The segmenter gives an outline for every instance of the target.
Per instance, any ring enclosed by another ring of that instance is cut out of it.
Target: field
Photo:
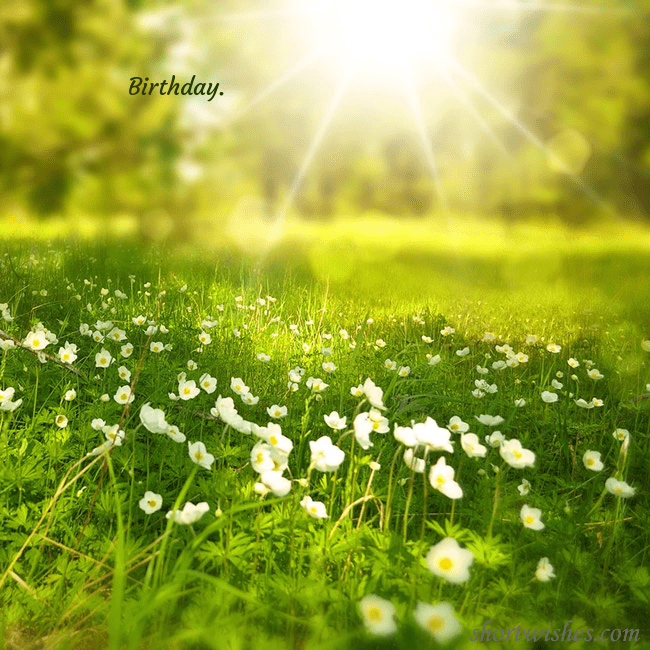
[[[290,222],[285,239],[260,257],[255,227],[209,245],[139,246],[108,228],[102,242],[34,227],[32,239],[4,239],[0,268],[0,648],[100,650],[331,648],[611,648],[650,648],[650,507],[650,234],[639,226],[600,226],[579,234],[558,227],[461,221],[452,228],[432,223],[359,218],[318,225]]]

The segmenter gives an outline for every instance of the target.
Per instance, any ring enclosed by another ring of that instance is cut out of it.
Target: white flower
[[[328,518],[328,516],[325,505],[321,502],[317,501],[313,501],[310,496],[305,496],[300,502],[300,504],[306,511],[311,517],[318,519],[323,519]]]
[[[446,337],[447,336],[453,335],[455,333],[455,329],[454,328],[450,326],[446,326],[440,331],[441,335]]]
[[[601,460],[601,453],[597,451],[587,450],[583,456],[583,461],[585,468],[593,471],[598,472],[602,470],[604,466]]]
[[[306,387],[310,389],[315,393],[319,393],[325,390],[329,385],[324,382],[319,378],[309,377],[306,382]]]
[[[134,349],[132,343],[128,343],[122,346],[121,347],[121,355],[124,359],[130,357]]]
[[[521,398],[519,398],[514,401],[515,406],[520,408],[525,406],[527,404],[526,403],[525,399]]]
[[[114,327],[107,335],[108,338],[117,342],[120,342],[126,339],[126,332],[116,327]]]
[[[408,447],[414,447],[418,442],[412,427],[401,427],[395,424],[394,429],[394,436],[397,441],[404,445]]]
[[[139,507],[147,514],[151,514],[161,509],[162,503],[162,496],[151,491],[147,491],[144,496],[139,502]]]
[[[165,345],[161,342],[159,341],[157,342],[151,342],[150,345],[150,351],[154,353],[161,353],[164,349]]]
[[[333,373],[337,368],[337,367],[334,363],[330,362],[324,362],[322,365],[323,370],[328,373]]]
[[[206,469],[210,469],[215,459],[213,455],[208,453],[205,446],[202,442],[199,441],[195,442],[188,442],[189,454],[191,460],[200,466]]]
[[[385,368],[391,371],[396,370],[396,362],[392,361],[389,358],[385,360],[384,365]]]
[[[409,366],[403,366],[398,369],[398,375],[401,377],[407,377],[410,373],[411,370]]]
[[[458,584],[464,583],[468,581],[470,576],[469,569],[474,560],[474,556],[472,552],[466,549],[462,549],[454,538],[448,537],[442,540],[431,548],[426,557],[426,565],[433,574],[446,580],[451,583]]]
[[[455,470],[451,467],[446,465],[445,457],[440,457],[435,465],[430,468],[429,476],[429,480],[432,487],[451,499],[457,499],[462,498],[463,494],[462,488],[454,479]]]
[[[383,398],[383,390],[379,387],[368,377],[363,384],[363,391],[369,403],[374,407],[380,409],[384,409]]]
[[[552,387],[556,389],[556,390],[560,390],[563,388],[563,384],[555,379],[554,378],[551,382]]]
[[[482,458],[486,456],[487,452],[487,448],[479,443],[478,436],[473,433],[461,434],[461,445],[463,449],[470,458],[474,458],[478,457]]]
[[[275,405],[275,404],[270,407],[266,409],[270,417],[277,419],[283,418],[283,417],[287,416],[287,407],[283,406]]]
[[[71,389],[67,391],[66,392],[64,396],[65,401],[72,401],[76,398],[77,394],[75,389]]]
[[[438,644],[444,644],[451,639],[459,635],[462,631],[462,626],[456,616],[452,605],[447,602],[442,602],[435,605],[431,605],[420,601],[413,612],[413,617],[420,627],[432,635]]]
[[[644,340],[641,342],[641,346],[644,351],[649,352],[650,352],[650,340]]]
[[[103,430],[103,427],[106,426],[106,422],[102,419],[100,418],[96,418],[91,421],[91,426],[94,430],[98,431]]]
[[[120,378],[121,379],[128,382],[131,378],[131,372],[124,366],[120,366],[118,369],[118,374]]]
[[[255,396],[251,393],[249,392],[241,396],[241,398],[244,403],[248,405],[256,405],[259,401],[259,396]]]
[[[332,411],[329,415],[325,415],[324,418],[325,423],[333,430],[342,430],[346,428],[347,416],[340,417],[337,411]]]
[[[105,425],[102,429],[107,441],[112,445],[121,446],[122,442],[125,437],[125,432],[119,428],[119,424],[111,426]]]
[[[628,498],[634,496],[637,490],[624,481],[620,481],[613,477],[607,479],[605,486],[607,491],[614,495],[624,498]]]
[[[112,361],[112,357],[110,353],[104,348],[102,348],[99,353],[95,354],[95,363],[97,368],[106,368],[110,365]]]
[[[62,429],[68,426],[68,420],[66,416],[62,414],[60,414],[56,416],[55,422],[56,426]]]
[[[482,414],[475,417],[480,423],[489,426],[497,426],[505,421],[500,415],[493,416],[488,414]]]
[[[544,529],[545,525],[541,521],[541,510],[536,508],[531,508],[527,505],[523,505],[520,512],[520,516],[524,527],[537,531]]]
[[[580,363],[576,359],[572,358],[569,358],[567,362],[568,364],[571,368],[575,368],[579,367]]]
[[[561,351],[561,346],[558,345],[554,343],[549,343],[546,347],[547,350],[552,353],[557,354]]]
[[[434,366],[441,362],[441,358],[439,354],[436,355],[429,358],[428,365]]]
[[[457,350],[456,349],[456,354],[457,356],[462,357],[466,356],[470,354],[470,349],[469,347],[465,347],[465,348]]]
[[[275,469],[275,465],[271,455],[271,447],[266,441],[261,440],[256,443],[251,451],[251,464],[253,468],[257,473],[261,474],[267,471],[271,471]]]
[[[395,608],[391,602],[374,595],[367,595],[361,599],[359,605],[364,625],[368,633],[374,636],[387,636],[396,632],[397,626],[394,619],[395,615]]]
[[[517,487],[518,491],[521,496],[525,496],[529,494],[531,485],[529,481],[526,479],[522,479],[522,483],[518,486]]]
[[[282,473],[278,471],[268,471],[261,474],[260,478],[263,485],[269,489],[275,496],[282,497],[286,496],[289,492],[291,488],[291,481],[282,476]]]
[[[386,346],[386,342],[382,339],[381,338],[376,340],[375,345],[379,348],[383,348]]]
[[[522,447],[521,442],[515,438],[504,442],[500,447],[500,455],[509,465],[515,468],[520,469],[534,465],[535,459],[535,454],[531,451]]]
[[[410,469],[416,473],[424,473],[425,469],[425,463],[424,459],[419,458],[415,456],[412,448],[408,447],[405,450],[403,458],[406,465]]]
[[[171,438],[174,442],[179,443],[183,443],[186,441],[186,437],[179,429],[176,425],[169,425],[168,429],[166,432],[169,438]]]
[[[264,362],[269,362],[271,358],[270,355],[269,355],[265,353],[261,352],[256,355],[256,356],[259,361]]]
[[[199,378],[199,384],[202,389],[208,394],[212,394],[216,389],[217,380],[206,372]]]
[[[505,441],[505,436],[499,431],[495,431],[491,434],[485,436],[485,440],[491,447],[496,448],[501,446]]]
[[[539,561],[537,565],[535,575],[536,579],[542,582],[547,582],[555,577],[554,568],[547,557],[542,557]]]
[[[209,506],[206,502],[202,502],[195,505],[190,502],[187,502],[182,510],[169,511],[166,516],[169,520],[173,515],[174,522],[178,524],[191,525],[200,519],[204,514],[210,510]]]
[[[465,422],[458,416],[452,416],[447,426],[449,430],[455,433],[466,433],[469,429],[469,425]]]
[[[351,387],[350,392],[352,395],[356,397],[360,397],[364,395],[363,384],[362,386],[361,384],[357,386]]]
[[[60,348],[58,352],[58,357],[61,361],[65,363],[72,364],[77,358],[77,347],[75,344],[71,344],[66,341],[66,345]]]
[[[200,389],[196,386],[196,382],[193,380],[187,380],[181,379],[178,384],[178,394],[179,398],[185,401],[195,398],[200,392]]]
[[[208,345],[212,342],[211,336],[210,334],[204,331],[202,331],[199,335],[199,342],[203,345]]]
[[[453,447],[450,440],[451,436],[450,432],[445,428],[439,427],[434,419],[428,417],[424,423],[416,423],[412,425],[413,432],[418,444],[423,446],[433,451],[446,451],[453,454]]]
[[[549,403],[553,403],[558,401],[558,397],[557,393],[552,392],[548,391],[542,391],[541,396],[541,398],[544,402]]]
[[[590,409],[594,407],[594,403],[588,402],[582,398],[578,399],[574,400],[577,406],[582,407],[580,408]]]
[[[257,435],[268,443],[271,447],[273,449],[287,457],[293,448],[293,442],[287,437],[282,434],[280,425],[271,422],[265,427],[260,427],[257,432]]]
[[[166,421],[164,412],[160,409],[155,409],[150,406],[148,402],[141,407],[140,414],[140,420],[144,427],[150,432],[158,434],[166,434],[169,428],[169,424]]]
[[[30,331],[23,342],[23,346],[32,350],[37,351],[43,350],[50,342],[47,337],[45,331],[42,330]]]
[[[342,450],[334,445],[328,436],[323,436],[315,441],[309,441],[311,453],[311,460],[310,465],[319,471],[324,472],[333,472],[337,470],[344,460],[345,454]]]
[[[369,449],[373,444],[370,440],[370,434],[373,430],[373,423],[370,418],[368,413],[360,413],[356,416],[353,424],[354,430],[355,438],[359,445],[365,450]]]
[[[614,438],[615,439],[622,442],[626,440],[629,436],[630,435],[628,430],[623,428],[617,428],[612,434]]]
[[[113,398],[118,404],[129,404],[134,401],[135,395],[133,394],[129,385],[125,385],[118,388]]]

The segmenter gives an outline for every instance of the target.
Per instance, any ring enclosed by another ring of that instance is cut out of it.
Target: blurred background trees
[[[271,217],[286,197],[322,120],[337,80],[322,67],[307,67],[254,105],[247,104],[304,56],[281,17],[222,16],[282,5],[251,0],[189,1],[170,5],[137,0],[4,0],[0,6],[0,214],[45,219],[53,215],[112,219],[121,214],[134,219],[143,238],[184,237],[190,228],[226,219],[243,196],[258,196]],[[459,59],[506,109],[502,112],[475,87],[465,84],[463,91],[484,125],[443,84],[420,79],[418,86],[429,139],[449,208],[456,213],[495,215],[516,221],[553,214],[572,224],[586,223],[607,213],[606,204],[625,217],[648,219],[650,208],[650,7],[647,0],[585,1],[580,4],[604,8],[604,13],[570,14],[557,11],[523,11],[514,19],[494,11],[471,28],[472,47],[460,48]],[[358,101],[364,81],[358,79],[333,119],[293,202],[293,209],[306,218],[318,219],[374,211],[413,219],[441,211],[441,200],[412,116],[394,95],[379,93],[367,104]],[[218,82],[225,95],[208,103],[204,97],[129,96],[130,76],[147,76],[155,82],[172,76]],[[507,119],[506,112],[522,124],[534,141]]]

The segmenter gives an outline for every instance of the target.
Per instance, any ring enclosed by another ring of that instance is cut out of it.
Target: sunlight
[[[315,44],[321,46],[329,59],[339,65],[347,66],[353,63],[365,67],[377,68],[410,62],[423,56],[432,57],[448,52],[452,44],[457,21],[452,1],[446,0],[425,1],[421,0],[378,0],[335,0],[331,2],[320,0],[302,0],[301,4],[308,22],[308,29]]]

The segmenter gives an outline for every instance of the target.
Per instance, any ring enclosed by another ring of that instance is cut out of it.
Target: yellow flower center
[[[443,475],[438,475],[436,478],[436,483],[439,485],[443,485],[446,481],[446,480]]]
[[[195,459],[198,461],[203,460],[201,459],[205,456],[199,451],[196,451],[194,454]]]
[[[148,502],[149,507],[154,508],[157,504],[156,500],[152,499],[151,498]]]
[[[128,394],[124,392],[122,394],[121,392],[120,398],[121,400],[126,401],[128,398]]]
[[[382,610],[378,607],[374,606],[367,609],[367,618],[374,622],[378,622],[383,619]]]
[[[442,570],[447,571],[449,571],[453,566],[453,564],[450,558],[446,557],[442,558],[439,562],[439,566]]]
[[[523,454],[520,451],[516,450],[513,452],[513,456],[518,460],[521,459]]]
[[[310,512],[313,514],[316,514],[317,512],[317,508],[315,506],[311,506],[310,508]]]
[[[259,452],[257,455],[256,461],[259,465],[260,464],[263,462],[264,458],[264,456],[262,452]]]
[[[595,462],[593,458],[592,457],[588,457],[586,461],[587,466],[593,466]]]
[[[276,436],[275,435],[271,435],[273,436],[270,436],[269,441],[273,446],[276,446],[278,444],[278,440]]]
[[[531,524],[534,522],[534,518],[530,515],[529,515],[525,517],[525,523],[530,525]]]
[[[445,626],[445,621],[443,617],[437,615],[433,615],[428,619],[427,624],[430,630],[437,632],[443,630]]]
[[[191,394],[189,393],[191,392],[190,389],[187,387],[185,387],[183,391],[185,395]]]
[[[38,339],[33,339],[33,347],[39,347],[40,345],[40,340]]]

